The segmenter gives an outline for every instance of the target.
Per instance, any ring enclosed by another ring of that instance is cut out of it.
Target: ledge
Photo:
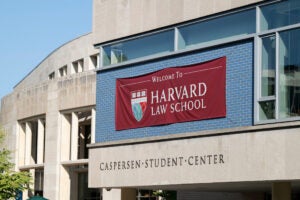
[[[87,163],[88,165],[89,159],[78,159],[80,160],[76,160],[62,161],[61,163],[62,165],[67,166],[82,165],[86,165]]]
[[[268,130],[273,130],[278,129],[289,128],[300,127],[300,121],[294,121],[290,122],[284,122],[271,124],[257,125],[240,127],[232,128],[221,129],[211,130],[207,130],[196,132],[183,133],[173,134],[161,136],[157,136],[141,138],[128,139],[124,140],[95,143],[93,144],[88,144],[87,147],[91,149],[96,148],[100,148],[116,146],[127,145],[147,143],[159,142],[175,140],[183,139],[187,139],[203,137],[218,136],[224,135],[239,134],[250,132],[254,132]]]
[[[29,165],[19,166],[19,170],[23,170],[34,169],[44,168],[44,164],[31,164],[33,165]]]

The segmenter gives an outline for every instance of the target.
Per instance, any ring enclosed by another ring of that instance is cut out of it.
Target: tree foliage
[[[3,144],[5,136],[4,132],[0,129],[0,182],[0,200],[6,200],[16,198],[19,192],[24,190],[29,189],[29,185],[31,182],[31,178],[30,173],[26,172],[17,172],[13,170],[14,166],[14,164],[10,161],[11,157],[10,156],[11,152],[1,147]]]

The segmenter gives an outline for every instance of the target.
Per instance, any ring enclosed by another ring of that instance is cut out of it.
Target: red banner
[[[222,117],[226,116],[226,96],[225,92],[226,72],[226,57],[217,59],[206,62],[188,66],[168,68],[140,76],[128,78],[116,79],[116,97],[115,112],[116,120],[115,122],[116,130],[120,130],[134,128],[182,122]]]

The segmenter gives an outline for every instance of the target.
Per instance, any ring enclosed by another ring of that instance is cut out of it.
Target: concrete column
[[[70,186],[71,182],[70,178],[69,169],[68,167],[60,166],[60,184],[59,188],[60,198],[61,200],[66,199],[70,199],[71,192],[70,191]]]
[[[71,132],[71,115],[69,114],[64,114],[62,115],[61,116],[61,145],[61,152],[60,150],[61,157],[61,161],[65,161],[70,160],[70,150]]]
[[[29,172],[30,173],[32,177],[32,181],[30,187],[31,190],[30,191],[28,190],[23,191],[22,195],[22,199],[25,199],[26,200],[30,197],[34,195],[34,187],[35,175],[35,171],[34,169],[30,169]]]
[[[78,63],[78,73],[82,72],[83,70],[84,72],[84,60],[79,60]]]
[[[28,190],[24,190],[22,193],[22,199],[28,200],[27,199],[29,198],[28,194]]]
[[[30,165],[32,163],[31,160],[31,154],[32,138],[32,131],[30,122],[26,122],[25,127],[25,135],[26,139],[25,146],[25,165]]]
[[[101,62],[100,58],[100,54],[101,53],[97,54],[97,59],[96,68],[99,68],[100,66],[100,60]]]
[[[18,134],[18,147],[17,145],[18,153],[18,160],[19,166],[21,166],[25,165],[25,161],[26,145],[26,136],[25,131],[26,127],[25,126],[27,125],[23,124],[19,124],[18,132],[17,136]]]
[[[93,109],[91,109],[91,143],[95,143],[95,132],[96,118],[96,111],[93,107]]]
[[[45,155],[44,178],[44,197],[48,199],[55,200],[60,200],[59,196],[60,186],[59,182],[60,178],[60,169],[61,165],[60,164],[61,160],[60,156],[61,148],[61,142],[62,130],[61,121],[62,115],[58,110],[60,103],[58,88],[59,84],[54,80],[49,83],[48,88],[47,98],[46,121],[46,125],[45,144],[44,149],[45,147]]]
[[[34,186],[35,174],[35,170],[33,169],[31,169],[28,171],[31,175],[32,179],[31,183],[33,184],[29,185],[29,186],[31,190],[32,191],[26,190],[25,189],[22,193],[22,199],[27,199],[32,196],[33,196]]]
[[[71,127],[71,160],[77,160],[78,152],[78,124],[79,126],[78,120],[78,116],[77,114],[73,112],[72,114]]]
[[[276,182],[272,184],[272,200],[291,200],[291,186],[290,182]]]
[[[44,123],[42,119],[38,119],[38,131],[37,135],[38,133],[37,140],[38,138],[37,145],[37,164],[42,164],[44,161],[44,136],[45,130]]]

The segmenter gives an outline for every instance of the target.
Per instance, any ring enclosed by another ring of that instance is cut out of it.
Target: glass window
[[[31,157],[32,163],[30,164],[36,164],[37,162],[37,155],[38,151],[37,147],[38,141],[38,125],[37,121],[32,121],[31,123],[30,121],[31,135],[32,133],[31,138],[32,136],[31,141]]]
[[[84,60],[82,59],[79,60],[72,63],[72,72],[71,72],[72,74],[77,73],[83,72],[84,66]]]
[[[256,14],[255,9],[249,10],[233,14],[226,16],[222,16],[214,19],[201,22],[179,28],[178,47],[180,49],[186,48],[198,44],[212,41],[231,37],[235,36],[246,35],[255,32],[256,28]]]
[[[66,76],[67,74],[67,66],[64,66],[60,68],[59,71],[59,76],[62,77]]]
[[[89,69],[94,69],[98,68],[98,61],[99,57],[97,56],[100,54],[98,54],[90,56]]]
[[[266,96],[274,96],[275,94],[275,75],[276,55],[276,40],[275,35],[273,35],[266,37],[262,38],[262,50],[261,71],[261,96],[265,97]]]
[[[261,7],[261,29],[263,30],[267,30],[276,28],[289,25],[295,24],[300,22],[300,1],[298,0],[290,0],[279,3],[278,3]]]
[[[87,145],[91,143],[91,111],[87,111],[83,112],[78,112],[77,114],[79,122],[78,125],[78,153],[77,158],[80,159],[87,159],[88,157],[88,150]]]
[[[112,45],[104,46],[102,50],[103,62],[103,66],[124,62],[125,61],[147,56],[153,55],[161,53],[172,52],[174,49],[174,30],[169,30],[171,31],[167,31],[147,36],[118,43]]]
[[[51,72],[53,73],[49,74],[48,78],[50,79],[48,80],[53,80],[55,77],[55,72]]]
[[[279,54],[279,118],[285,118],[297,116],[300,116],[300,39],[299,41],[300,35],[300,29],[294,29],[296,30],[287,31],[280,33]]]
[[[44,174],[44,170],[42,169],[37,169],[35,170],[34,183],[34,195],[44,196],[43,195],[43,190]]]
[[[261,95],[258,100],[258,108],[259,120],[278,119],[286,119],[300,116],[300,39],[300,29],[292,29],[287,31],[279,32],[279,44],[276,46],[276,36],[274,35],[261,38],[262,42],[261,76]],[[277,70],[278,75],[274,74]]]
[[[88,173],[86,172],[82,172],[78,173],[78,189],[77,187],[78,195],[78,200],[100,200],[101,198],[101,196],[100,189],[94,188],[88,188]],[[74,191],[76,191],[75,189]]]
[[[275,119],[275,101],[273,100],[269,101],[264,101],[259,103],[259,118],[260,120]]]

